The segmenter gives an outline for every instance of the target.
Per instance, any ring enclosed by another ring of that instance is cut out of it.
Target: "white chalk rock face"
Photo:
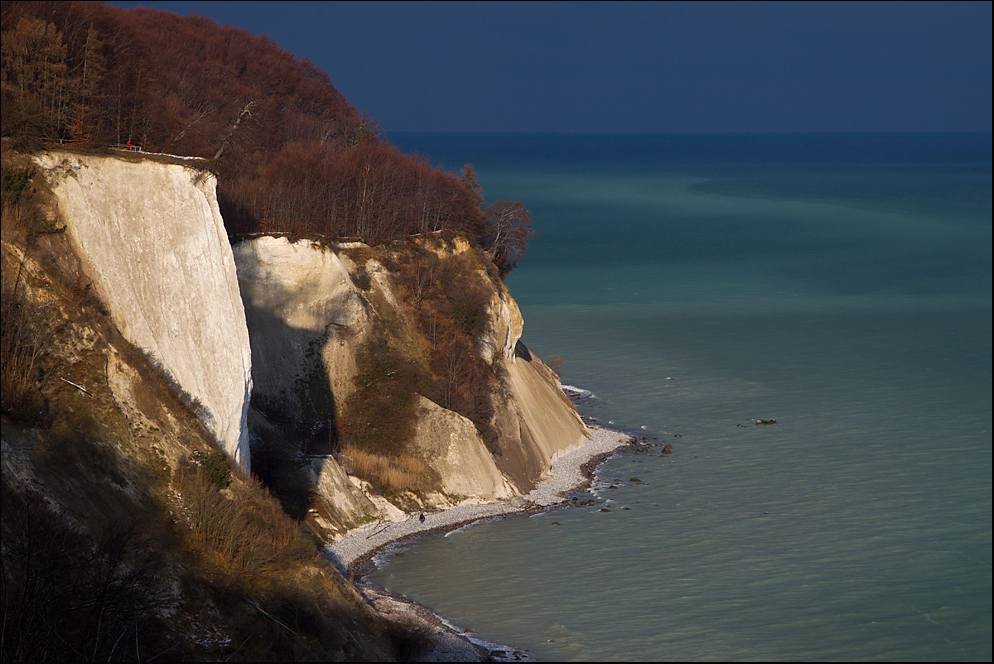
[[[563,392],[556,374],[536,357],[524,358],[519,356],[514,362],[507,365],[510,389],[518,410],[521,428],[528,430],[530,439],[540,452],[540,456],[548,460],[544,473],[555,459],[572,451],[586,442],[589,433],[575,409]]]
[[[237,243],[233,250],[252,343],[255,396],[261,402],[279,403],[290,420],[300,422],[307,419],[308,402],[315,399],[313,386],[303,387],[311,380],[327,381],[328,395],[340,404],[352,392],[355,369],[355,349],[369,323],[365,300],[350,279],[347,267],[336,252],[315,247],[307,240],[291,243],[285,238],[263,237]],[[323,375],[319,378],[311,375],[319,366]],[[334,412],[333,403],[321,404],[330,412]]]
[[[83,156],[54,152],[37,157],[36,162],[45,172],[83,264],[123,336],[157,360],[178,382],[183,389],[203,405],[201,419],[240,467],[248,472],[250,464],[246,416],[252,384],[249,337],[232,254],[216,199],[215,176],[182,165],[121,159],[111,156]]]
[[[346,473],[331,457],[323,459],[316,459],[311,462],[310,470],[312,483],[316,488],[318,499],[325,502],[328,512],[340,523],[334,524],[344,531],[360,523],[368,517],[376,517],[380,515],[377,508],[362,491],[353,484]]]
[[[473,423],[462,415],[446,409],[423,397],[419,397],[419,413],[414,440],[414,444],[428,461],[429,465],[441,475],[443,491],[451,496],[462,496],[470,499],[487,500],[510,497],[514,492],[502,476]]]
[[[480,347],[480,352],[485,361],[491,362],[495,355],[504,362],[513,363],[515,347],[522,334],[523,328],[523,319],[517,304],[504,284],[499,282],[494,285],[494,292],[489,307],[488,323]]]

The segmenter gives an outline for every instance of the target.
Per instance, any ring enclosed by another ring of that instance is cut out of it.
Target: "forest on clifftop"
[[[177,161],[149,153],[199,157],[194,167],[216,173],[218,198],[230,241],[272,233],[322,244],[359,237],[369,245],[352,251],[381,259],[397,289],[419,306],[416,324],[431,329],[432,346],[419,369],[398,373],[408,381],[398,386],[391,361],[409,368],[377,335],[359,357],[356,407],[341,417],[342,440],[384,457],[399,455],[363,427],[371,417],[395,445],[412,414],[395,406],[423,393],[472,420],[492,447],[494,368],[476,356],[489,294],[465,274],[506,275],[522,255],[531,232],[528,211],[517,201],[485,202],[470,165],[457,176],[388,145],[375,122],[352,106],[318,67],[279,48],[271,39],[195,16],[76,2],[5,2],[0,5],[3,160],[3,253],[0,342],[3,451],[0,610],[3,661],[96,659],[387,660],[424,656],[432,647],[428,633],[377,613],[320,552],[323,541],[302,517],[312,512],[309,501],[295,514],[284,487],[259,454],[258,475],[244,476],[229,461],[197,416],[197,404],[161,363],[124,338],[84,271],[46,178],[29,155],[54,147],[87,156],[113,153],[130,161],[122,146],[142,149],[133,161]],[[465,261],[421,248],[453,245],[457,234],[476,246]],[[110,366],[127,374],[131,397],[120,401],[111,388]],[[389,411],[407,416],[401,424],[373,410],[389,397]]]
[[[2,6],[2,133],[22,150],[40,149],[45,143],[67,143],[81,150],[133,145],[146,151],[204,158],[218,178],[218,198],[231,239],[266,233],[309,238],[321,242],[354,237],[373,245],[410,235],[441,231],[461,234],[484,247],[504,275],[517,264],[531,236],[529,211],[518,201],[497,201],[485,208],[482,192],[470,164],[457,176],[430,164],[427,157],[402,153],[385,141],[377,123],[350,104],[315,64],[283,50],[272,39],[202,17],[141,8],[126,10],[98,3],[56,2],[4,2]]]

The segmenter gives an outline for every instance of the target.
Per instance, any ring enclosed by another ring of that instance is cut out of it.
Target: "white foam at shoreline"
[[[581,397],[595,399],[597,398],[595,394],[588,390],[570,385],[562,385],[562,390],[568,394],[571,393]]]
[[[389,523],[379,522],[352,530],[342,540],[326,543],[325,553],[340,569],[345,570],[358,559],[389,543],[410,535],[434,529],[517,512],[522,509],[513,507],[507,502],[495,502],[481,505],[463,505],[438,512],[424,514],[426,518],[423,524],[413,513],[404,521]],[[526,500],[538,505],[547,506],[563,502],[562,494],[574,489],[586,479],[581,470],[582,466],[593,457],[616,450],[628,441],[628,436],[619,432],[595,426],[589,427],[590,439],[576,449],[554,460],[547,477],[525,496]]]

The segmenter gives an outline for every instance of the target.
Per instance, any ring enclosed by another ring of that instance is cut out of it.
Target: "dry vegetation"
[[[43,401],[37,386],[39,360],[49,335],[47,330],[40,328],[36,308],[19,296],[17,291],[21,286],[21,263],[13,256],[3,257],[3,279],[0,288],[0,380],[3,408],[26,419],[38,416],[43,410]],[[5,240],[19,229],[27,229],[28,214],[26,201],[21,202],[33,171],[29,166],[4,168],[3,176],[2,222]]]
[[[372,257],[385,266],[405,311],[386,308],[359,354],[356,392],[338,405],[315,380],[308,398],[329,428],[317,433],[349,469],[386,493],[436,491],[440,479],[411,448],[418,393],[471,419],[491,450],[496,449],[491,398],[498,376],[477,353],[493,285],[519,261],[531,236],[528,212],[519,202],[501,200],[487,207],[471,166],[457,176],[431,166],[424,156],[402,154],[383,140],[374,121],[355,109],[314,65],[282,50],[270,39],[208,20],[145,9],[126,10],[97,3],[8,2],[0,15],[3,57],[0,81],[4,141],[2,324],[3,521],[2,650],[3,660],[196,658],[227,659],[378,659],[414,655],[425,641],[418,635],[386,628],[334,569],[321,564],[305,519],[313,501],[286,432],[276,431],[252,452],[260,477],[244,477],[227,464],[197,416],[200,406],[163,369],[123,339],[113,325],[52,211],[50,191],[22,154],[56,142],[93,153],[129,142],[150,151],[201,157],[218,178],[218,199],[231,238],[270,233],[311,238],[319,244],[358,236],[373,247],[355,251],[355,284],[365,292],[375,290],[363,265]],[[111,366],[129,376],[125,390],[112,391]],[[456,235],[469,239],[471,251],[452,252]]]
[[[349,474],[368,480],[382,494],[389,496],[394,493],[406,491],[419,492],[438,489],[439,479],[438,474],[430,468],[426,461],[414,455],[408,454],[385,455],[368,452],[362,449],[345,445],[336,459]]]
[[[188,396],[116,332],[75,259],[65,235],[34,232],[29,211],[45,198],[44,181],[30,178],[18,190],[20,158],[4,150],[3,289],[2,528],[2,584],[0,588],[0,652],[4,661],[191,659],[389,659],[406,657],[423,646],[418,636],[391,629],[362,600],[348,582],[319,556],[313,535],[289,516],[258,480],[233,469],[191,409]],[[112,392],[110,365],[126,367],[132,378],[125,392]]]
[[[500,279],[496,269],[480,250],[470,247],[458,251],[453,237],[437,236],[404,242],[402,246],[383,248],[375,254],[350,256],[360,265],[373,258],[388,268],[393,291],[404,310],[390,313],[390,306],[378,307],[387,312],[374,322],[374,331],[358,349],[355,390],[343,403],[335,421],[337,446],[336,458],[351,473],[371,482],[375,488],[388,495],[402,491],[438,491],[441,480],[411,446],[418,414],[418,394],[471,420],[490,449],[496,449],[497,434],[493,426],[494,406],[491,399],[498,385],[497,369],[482,359],[478,348],[487,325],[494,282]]]
[[[531,225],[526,208],[516,201],[498,201],[486,209],[475,175],[468,166],[459,177],[431,165],[425,156],[403,154],[384,141],[375,122],[350,104],[318,67],[279,48],[272,40],[198,16],[180,17],[169,12],[139,8],[127,10],[96,3],[56,2],[10,2],[3,5],[2,130],[20,150],[35,150],[52,141],[68,142],[81,150],[128,144],[153,152],[200,157],[219,175],[218,197],[229,235],[236,237],[267,232],[310,238],[322,243],[342,237],[358,237],[373,245],[408,235],[443,230],[461,232],[485,248],[504,274],[514,267],[527,246]]]

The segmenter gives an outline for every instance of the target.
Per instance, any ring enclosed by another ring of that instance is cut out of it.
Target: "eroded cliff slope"
[[[217,444],[217,436],[192,414],[183,386],[149,361],[153,356],[122,337],[120,315],[94,291],[95,267],[81,260],[79,243],[57,208],[72,220],[73,209],[52,192],[36,162],[3,146],[2,345],[3,412],[0,416],[0,532],[2,564],[3,646],[4,661],[87,658],[145,660],[165,655],[180,660],[265,661],[299,653],[323,661],[381,661],[402,658],[425,640],[376,613],[348,580],[321,556],[309,524],[294,522],[255,477],[239,473]]]
[[[582,444],[587,432],[554,373],[520,343],[523,322],[519,309],[485,254],[458,236],[431,235],[373,248],[360,243],[324,245],[267,236],[229,245],[215,197],[213,175],[182,165],[144,159],[51,152],[34,158],[50,186],[87,280],[91,280],[122,335],[158,363],[191,398],[192,408],[243,469],[248,470],[250,456],[258,454],[257,471],[295,519],[312,518],[323,532],[333,535],[372,518],[401,518],[403,510],[508,498],[528,492],[548,470],[553,458]],[[107,365],[108,385],[127,385],[118,368]]]
[[[486,257],[463,240],[435,236],[374,249],[355,242],[326,248],[303,240],[293,243],[285,238],[265,237],[238,243],[233,250],[251,338],[255,381],[252,404],[256,432],[282,428],[283,442],[303,454],[321,454],[327,467],[341,462],[352,475],[369,481],[370,489],[390,495],[395,503],[407,508],[506,498],[529,491],[557,455],[575,448],[586,439],[585,427],[561,389],[557,375],[520,343],[523,321],[517,306],[501,280],[486,268]],[[370,371],[371,355],[397,357],[383,378],[407,372],[415,377],[396,384],[396,403],[404,403],[402,390],[413,391],[412,425],[402,446],[372,454],[384,469],[373,470],[361,444],[351,443],[352,430],[363,425],[354,401],[365,397],[355,391]],[[430,469],[426,480],[390,485],[386,470],[400,458],[422,459]]]

